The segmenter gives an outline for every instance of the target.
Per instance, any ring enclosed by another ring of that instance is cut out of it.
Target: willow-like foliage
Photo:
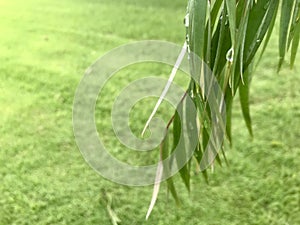
[[[199,135],[197,147],[194,152],[194,160],[190,160],[179,172],[186,187],[190,191],[190,174],[198,167],[207,180],[206,167],[201,168],[201,161],[205,150],[210,143],[212,118],[210,112],[211,108],[207,103],[207,95],[209,90],[198,84],[205,83],[206,71],[199,64],[195,58],[199,57],[208,67],[212,72],[222,90],[226,107],[226,120],[225,135],[228,141],[232,143],[231,124],[231,111],[233,99],[239,93],[242,112],[247,127],[252,137],[251,119],[249,105],[249,88],[255,59],[260,60],[268,43],[277,19],[279,16],[279,51],[278,72],[281,68],[287,53],[290,49],[290,64],[292,68],[295,61],[300,35],[300,0],[189,0],[185,19],[186,31],[186,42],[189,56],[191,74],[193,78],[186,93],[193,100],[198,112],[196,118],[187,118],[197,126]],[[167,127],[166,136],[161,145],[161,154],[165,157],[171,154],[180,138],[180,125],[178,111],[189,111],[189,106],[180,103],[169,125],[174,126],[172,130]],[[178,201],[178,196],[171,177],[167,181],[172,196]],[[219,155],[223,153],[223,143],[219,149],[215,149],[216,154],[214,160],[220,163],[226,158]],[[172,134],[173,143],[167,141]],[[191,161],[197,163],[196,167],[191,165]],[[199,78],[199,83],[194,81]],[[212,161],[209,166],[214,166]],[[168,165],[163,165],[166,170]],[[148,214],[152,209],[150,206]],[[182,152],[186,152],[183,147]]]

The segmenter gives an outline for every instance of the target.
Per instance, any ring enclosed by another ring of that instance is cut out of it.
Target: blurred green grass
[[[251,91],[251,106],[255,139],[250,139],[244,124],[237,101],[233,111],[234,115],[233,125],[234,147],[226,152],[230,166],[217,166],[214,174],[210,174],[210,185],[205,184],[202,176],[193,176],[192,191],[189,195],[176,175],[175,181],[183,200],[183,205],[178,209],[172,199],[167,198],[165,186],[162,186],[158,202],[148,222],[144,220],[152,192],[152,187],[127,187],[112,183],[97,175],[85,162],[76,146],[72,129],[72,103],[75,90],[86,68],[100,56],[114,47],[136,40],[153,39],[166,40],[181,44],[184,39],[184,29],[182,22],[185,12],[186,2],[177,0],[173,1],[103,0],[69,1],[29,0],[25,2],[18,0],[0,0],[0,106],[1,110],[0,125],[0,224],[111,224],[103,194],[105,192],[113,195],[113,208],[124,224],[207,224],[211,225],[258,224],[300,224],[300,89],[299,62],[292,71],[286,66],[280,74],[275,73],[278,59],[276,31],[265,56],[255,74]],[[163,66],[151,66],[143,65],[131,68],[107,87],[107,95],[103,95],[103,103],[97,105],[102,117],[97,116],[97,125],[106,132],[101,133],[107,146],[113,148],[113,153],[120,154],[123,161],[128,155],[129,161],[143,160],[143,155],[134,155],[122,149],[110,130],[109,111],[113,100],[111,96],[124,87],[125,83],[143,74],[167,77],[171,68]],[[136,113],[132,111],[133,131],[139,133],[153,106],[148,102],[146,106],[138,105]],[[164,105],[159,114],[167,119],[168,113]]]

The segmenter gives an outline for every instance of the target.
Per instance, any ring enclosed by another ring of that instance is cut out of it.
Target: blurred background
[[[276,29],[262,61],[257,68],[252,82],[251,95],[251,107],[254,135],[254,139],[251,139],[244,124],[237,98],[233,113],[233,148],[225,148],[229,166],[216,165],[214,173],[209,172],[209,185],[202,176],[195,174],[192,178],[192,190],[190,195],[183,185],[179,176],[175,176],[175,182],[183,204],[178,208],[166,190],[166,185],[162,184],[157,203],[148,221],[144,221],[152,193],[152,187],[128,187],[113,183],[101,177],[87,165],[76,145],[72,128],[72,108],[74,93],[87,67],[103,54],[120,45],[140,40],[154,39],[170,41],[181,45],[185,38],[185,28],[183,24],[187,1],[179,0],[84,0],[26,0],[0,0],[0,224],[88,224],[112,224],[112,210],[120,219],[122,224],[153,224],[157,225],[174,224],[206,225],[233,224],[300,224],[300,73],[299,55],[294,69],[290,70],[287,63],[279,74],[276,73],[278,58],[278,38]],[[149,75],[167,77],[172,69],[168,66],[156,64],[133,65],[119,73],[105,88],[100,102],[96,106],[96,124],[105,144],[118,159],[136,164],[155,163],[158,159],[158,150],[149,154],[129,152],[114,136],[110,119],[110,109],[116,95],[130,81]],[[139,134],[157,99],[147,99],[135,106],[130,115],[130,125],[134,133]],[[163,118],[168,119],[173,111],[167,103],[160,108],[158,114]],[[187,80],[179,73],[176,78],[176,82],[184,86]]]

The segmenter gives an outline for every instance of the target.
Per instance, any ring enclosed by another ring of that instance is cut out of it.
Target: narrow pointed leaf
[[[181,134],[182,128],[182,123],[181,119],[183,119],[183,106],[184,108],[183,100],[177,107],[177,109],[174,116],[173,127],[173,143],[172,152],[176,149],[174,148],[180,147],[180,156],[179,154],[180,159],[178,158],[176,158],[177,163],[178,162],[183,159],[185,159],[186,156],[184,140],[182,139],[180,140],[180,137],[181,138],[183,134]],[[179,170],[180,175],[184,182],[188,190],[190,190],[189,181],[189,172],[187,169],[187,165],[184,166],[184,167]],[[180,145],[178,147],[179,142],[180,141]]]
[[[201,58],[199,59],[203,59],[205,46],[204,47],[205,39],[206,22],[207,4],[207,0],[190,0],[188,8],[189,18],[189,24],[190,24],[189,28],[190,50],[196,54]]]
[[[279,40],[279,55],[280,59],[279,60],[277,72],[278,71],[280,70],[284,60],[287,49],[288,36],[287,35],[289,32],[290,23],[292,18],[292,12],[294,4],[294,1],[290,0],[284,0],[283,2],[282,0],[281,16],[280,21]]]
[[[231,122],[232,110],[232,106],[233,96],[232,96],[230,91],[228,90],[226,93],[225,97],[226,105],[226,134],[230,144],[232,144],[231,127]]]
[[[146,220],[148,219],[151,213],[152,212],[156,202],[158,195],[160,187],[160,185],[163,173],[163,167],[162,160],[160,160],[158,164],[158,165],[156,173],[155,181],[153,189],[153,192],[151,200],[146,216]]]
[[[291,61],[290,59],[291,68],[293,68],[295,61],[299,45],[300,37],[300,10],[298,14],[298,19],[296,24],[295,27],[294,35],[292,43],[291,54]]]
[[[231,51],[231,60],[226,59],[230,62],[230,75],[231,75],[234,70],[236,62],[234,59],[234,58],[237,54],[236,37],[236,0],[225,0],[228,13],[229,27],[231,39],[231,49],[228,51]],[[234,82],[234,76],[230,76],[231,80],[230,78],[230,86],[234,86],[232,85]]]
[[[218,18],[219,12],[220,12],[223,1],[224,0],[216,0],[213,6],[212,7],[211,14],[210,12],[211,16],[211,22],[212,28],[214,27]]]
[[[212,45],[213,52],[212,53],[215,57],[211,59],[211,61],[213,64],[213,74],[216,74],[218,66],[219,66],[219,61],[221,54],[223,46],[223,43],[225,35],[225,27],[226,19],[224,18],[223,17],[220,23],[219,23],[220,28],[216,30],[216,35],[213,39],[212,41],[214,42]],[[224,9],[225,12],[223,13],[226,13],[226,9]],[[215,38],[215,43],[214,41]]]
[[[270,24],[266,35],[264,39],[264,42],[260,55],[258,59],[258,62],[260,62],[262,57],[269,42],[271,35],[273,31],[277,16],[277,13],[279,8],[279,4],[276,4],[276,8],[274,9],[274,13]]]
[[[276,13],[279,2],[278,0],[260,0],[255,4],[250,12],[248,21],[247,32],[245,43],[245,50],[244,67],[245,71],[252,61],[269,27],[273,17],[274,13]]]
[[[185,42],[178,57],[174,66],[171,73],[166,85],[163,90],[154,108],[145,125],[142,132],[142,137],[154,116],[158,109],[160,105],[163,101],[172,83],[184,57],[186,53],[187,47],[187,43]]]
[[[291,43],[293,39],[295,32],[295,30],[299,16],[300,8],[300,1],[294,0],[293,15],[291,18],[291,22],[290,29],[288,37],[287,50],[288,51],[291,45]]]
[[[236,33],[236,0],[224,0],[226,1],[226,5],[228,13],[229,23],[231,38],[233,47],[235,45]]]
[[[244,75],[244,84],[240,83],[239,91],[241,110],[242,108],[242,112],[246,125],[251,136],[253,136],[252,127],[252,125],[249,107],[249,70],[247,70]]]
[[[163,172],[166,177],[170,176],[170,165],[167,163],[165,163],[169,161],[164,161],[164,160],[168,158],[170,154],[169,149],[169,139],[167,131],[165,137],[160,146],[161,150],[161,159],[163,160]],[[171,193],[177,204],[180,202],[174,185],[172,177],[171,177],[167,179],[167,185],[168,189]]]

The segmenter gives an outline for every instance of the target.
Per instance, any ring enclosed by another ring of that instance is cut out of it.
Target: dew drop
[[[232,48],[230,48],[227,53],[226,56],[226,60],[231,63],[233,62],[234,54],[234,49]]]
[[[187,33],[186,38],[187,43],[189,43],[189,35]]]
[[[187,27],[188,29],[189,25],[189,12],[184,18],[184,23],[185,27]]]

